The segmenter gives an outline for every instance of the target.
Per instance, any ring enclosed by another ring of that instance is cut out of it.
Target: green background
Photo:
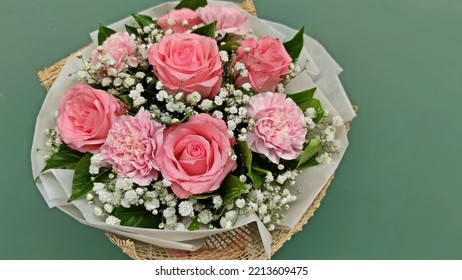
[[[306,226],[275,255],[273,259],[462,259],[462,208],[461,149],[462,127],[460,119],[462,99],[462,1],[458,0],[255,0],[259,16],[297,28],[304,26],[307,33],[321,42],[344,69],[341,79],[352,102],[360,107],[359,116],[354,120],[349,137],[351,144],[320,208]],[[90,42],[88,33],[96,29],[100,22],[108,24],[141,10],[163,2],[158,0],[2,0],[0,6],[0,82],[0,259],[127,259],[125,255],[105,237],[103,232],[80,224],[57,209],[49,209],[35,186],[31,173],[30,154],[35,119],[46,93],[38,81],[36,73]]]

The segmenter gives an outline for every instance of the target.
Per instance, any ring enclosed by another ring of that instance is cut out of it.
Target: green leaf
[[[158,80],[154,77],[151,78],[153,78],[150,84],[146,87],[145,88],[145,92],[152,94],[157,94],[158,91],[160,91],[156,89],[157,84]]]
[[[261,176],[257,174],[252,171],[249,171],[246,175],[250,178],[254,187],[258,189],[259,188],[260,188],[262,184],[262,180]]]
[[[271,172],[270,171],[259,167],[253,166],[252,167],[252,171],[253,171],[258,174],[267,175]]]
[[[53,169],[71,169],[75,167],[77,163],[84,155],[84,154],[74,150],[70,148],[65,144],[61,144],[59,150],[51,156],[49,160],[47,160],[46,164],[41,173],[45,172],[46,170]]]
[[[300,108],[303,112],[304,111],[308,108],[308,101],[312,99],[315,92],[317,88],[313,88],[298,93],[292,94],[288,94],[287,97],[291,98]]]
[[[93,187],[94,182],[103,182],[107,180],[110,173],[111,173],[111,169],[100,169],[100,173],[96,175],[91,175],[89,172],[89,166],[90,168],[92,154],[87,152],[77,163],[75,167],[75,171],[72,183],[72,193],[68,201],[70,202],[81,197],[90,191]],[[94,180],[91,180],[93,176]]]
[[[116,31],[101,24],[100,24],[99,28],[98,37],[98,45],[100,45],[110,36],[115,33],[116,33]]]
[[[236,41],[233,41],[226,43],[219,46],[219,50],[222,51],[232,52],[236,50],[240,45],[240,43]]]
[[[251,171],[252,163],[252,157],[253,159],[252,153],[248,146],[248,144],[244,141],[237,141],[237,145],[241,154],[242,158],[242,161],[244,165],[247,169],[249,171]]]
[[[312,138],[306,147],[303,151],[300,157],[296,168],[299,168],[309,160],[320,151],[321,147],[322,147],[321,143],[318,139]]]
[[[302,27],[298,33],[289,41],[288,41],[283,44],[287,52],[292,59],[292,60],[294,64],[297,60],[303,48],[304,44],[304,27]]]
[[[252,163],[253,156],[251,151],[248,146],[248,144],[244,141],[238,141],[237,144],[242,157],[242,160],[244,165],[247,169],[247,174],[246,174],[251,180],[255,188],[260,188],[262,183],[261,176],[253,172],[253,168]]]
[[[316,117],[312,120],[316,123],[317,123],[324,118],[324,111],[319,100],[314,98],[312,98],[312,99],[306,102],[307,109],[308,108],[314,108],[316,112]]]
[[[134,35],[138,36],[138,32],[136,27],[131,26],[127,25],[125,25],[125,27],[126,31],[130,34],[134,34]]]
[[[215,194],[211,194],[207,195],[194,195],[189,197],[199,200],[203,200],[211,198],[218,195]]]
[[[154,19],[153,21],[152,17],[140,14],[132,14],[132,16],[139,25],[143,28],[148,26],[152,24],[154,24]]]
[[[226,177],[222,183],[220,188],[220,192],[223,198],[223,205],[226,205],[239,196],[244,193],[247,189],[244,183],[241,182],[238,177],[235,176],[230,174]]]
[[[174,8],[177,10],[184,8],[189,8],[187,9],[195,10],[201,7],[203,7],[207,5],[207,0],[183,0]]]
[[[297,168],[301,169],[305,169],[311,167],[313,167],[319,165],[319,164],[316,159],[316,157],[313,157],[311,158],[306,162]]]
[[[188,228],[188,230],[192,231],[197,230],[200,228],[200,223],[197,218],[194,218],[190,224]]]
[[[198,28],[193,30],[192,33],[204,36],[210,37],[214,39],[215,38],[216,30],[216,26],[217,22],[215,21],[209,24]]]
[[[133,99],[127,94],[121,94],[123,95],[119,95],[118,98],[123,101],[123,102],[129,106],[129,108],[133,107]]]
[[[104,89],[104,87],[99,83],[93,83],[89,84],[92,88],[97,89],[105,90]]]
[[[129,208],[125,208],[121,206],[114,208],[111,214],[121,220],[121,225],[126,226],[145,228],[157,228],[162,219],[160,215],[153,215],[151,211],[146,210],[144,206],[132,206]]]

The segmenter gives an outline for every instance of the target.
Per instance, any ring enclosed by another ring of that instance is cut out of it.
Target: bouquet
[[[77,54],[50,90],[53,100],[46,100],[40,114],[34,143],[44,155],[33,153],[34,169],[39,187],[50,206],[57,206],[85,224],[164,247],[191,250],[201,247],[201,238],[248,224],[256,221],[263,240],[268,244],[268,233],[279,227],[293,226],[309,205],[304,180],[318,182],[315,174],[330,175],[335,169],[347,143],[343,118],[323,94],[315,81],[329,90],[328,80],[312,74],[320,71],[307,50],[303,28],[284,41],[284,35],[230,3],[184,0],[177,4],[170,3],[139,14],[132,14],[131,19],[108,26],[101,25],[93,37],[96,43]],[[337,103],[351,107],[342,90],[343,97],[337,98]],[[354,113],[343,113],[350,121]],[[49,107],[55,108],[56,115],[49,111]]]

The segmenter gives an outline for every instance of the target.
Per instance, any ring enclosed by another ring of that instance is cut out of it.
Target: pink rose
[[[248,76],[246,77],[239,75],[235,83],[239,87],[246,83],[250,83],[254,89],[258,92],[275,91],[276,87],[281,81],[281,76],[290,72],[289,68],[291,60],[283,45],[280,41],[268,36],[265,36],[257,41],[251,38],[245,39],[237,50],[237,56],[233,64],[240,62],[244,64],[248,72]]]
[[[200,114],[190,118],[187,122],[176,126],[172,126],[166,129],[163,146],[156,155],[159,164],[160,170],[164,178],[172,182],[171,189],[179,198],[187,198],[188,196],[212,192],[218,189],[224,179],[237,164],[231,159],[230,154],[232,150],[233,139],[230,139],[226,125],[224,121],[219,119],[214,118],[207,114]]]
[[[265,92],[255,95],[251,97],[247,108],[248,116],[256,121],[255,127],[248,131],[247,141],[250,149],[257,153],[263,154],[269,158],[272,162],[278,164],[280,159],[292,160],[298,157],[303,150],[303,146],[307,132],[306,124],[303,113],[293,100],[280,93]]]
[[[217,25],[216,30],[220,35],[220,37],[224,37],[226,33],[230,34],[239,35],[243,35],[249,33],[251,26],[250,22],[245,13],[238,9],[227,7],[220,5],[208,5],[198,9],[197,13],[204,23],[209,24],[217,20]]]
[[[71,148],[83,153],[89,152],[94,153],[98,153],[101,145],[105,142],[108,133],[112,125],[117,117],[124,114],[125,110],[121,102],[113,96],[102,90],[95,89],[85,84],[77,84],[67,90],[60,100],[59,113],[57,119],[57,128],[63,141]]]
[[[130,36],[127,32],[119,32],[113,34],[106,39],[101,46],[103,51],[99,51],[96,49],[92,51],[92,64],[96,65],[100,63],[104,60],[106,61],[106,66],[103,66],[104,69],[111,67],[119,71],[120,71],[127,65],[131,67],[137,67],[138,65],[137,56],[136,58],[137,47],[136,43]]]
[[[150,184],[152,180],[157,179],[159,169],[155,159],[155,154],[162,145],[164,125],[150,119],[150,114],[142,107],[135,117],[126,115],[119,117],[113,125],[104,144],[101,148],[101,154],[106,163],[112,164],[116,173],[124,177],[132,178],[133,182],[141,186],[146,186]]]
[[[157,77],[163,84],[170,93],[182,92],[188,94],[196,91],[200,93],[203,98],[212,98],[216,96],[220,89],[222,80],[222,74],[223,70],[218,48],[216,41],[208,37],[202,36],[195,34],[175,33],[169,36],[164,36],[160,42],[151,46],[148,52],[148,57],[149,63],[153,65],[153,70]]]
[[[199,17],[198,17],[197,13],[187,8],[182,8],[184,9],[170,11],[167,15],[160,17],[157,22],[164,32],[170,28],[175,33],[183,33],[190,29],[194,26],[203,23]],[[188,21],[186,25],[183,25],[184,21]]]

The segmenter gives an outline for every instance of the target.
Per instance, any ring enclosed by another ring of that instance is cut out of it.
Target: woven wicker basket
[[[194,260],[226,259],[249,260],[256,260],[267,259],[263,245],[256,224],[252,223],[243,227],[226,232],[213,235],[208,237],[204,245],[199,249],[193,252],[189,251],[169,249],[163,248],[136,240],[132,240],[125,237],[108,232],[106,232],[107,237],[125,253],[133,259],[165,260],[170,259],[183,260],[187,259]],[[319,207],[329,185],[333,178],[333,175],[324,186],[313,202],[304,214],[296,226],[290,230],[284,230],[276,229],[272,233],[271,256],[280,249],[285,242],[291,239],[292,235],[302,230],[302,228],[314,214],[315,210]],[[49,89],[57,77],[67,60],[76,54],[73,54],[68,57],[58,62],[52,66],[43,70],[38,73],[39,78],[43,86],[47,89]],[[247,0],[239,5],[251,14],[256,15],[255,7],[252,0]],[[347,123],[347,130],[350,125]]]

